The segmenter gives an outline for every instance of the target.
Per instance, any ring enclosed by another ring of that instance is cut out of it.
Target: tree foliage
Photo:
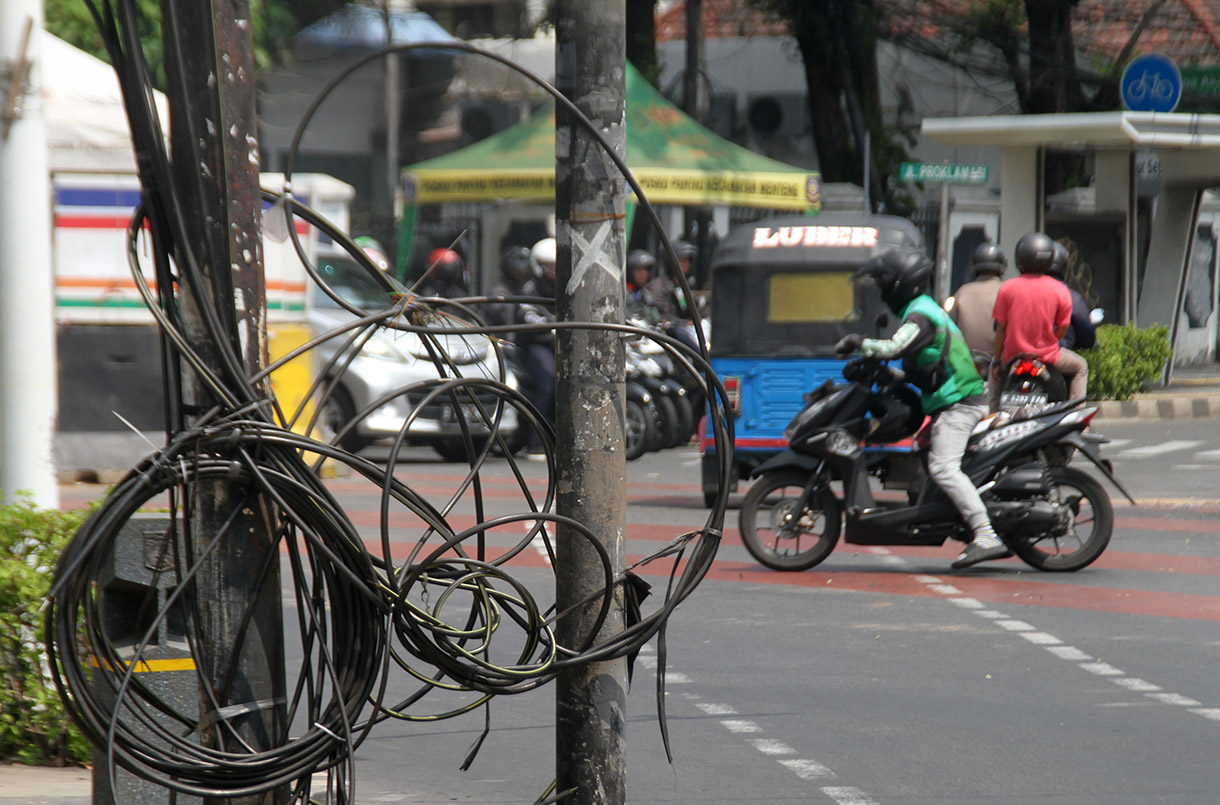
[[[302,28],[342,8],[346,0],[250,0],[255,63],[260,69],[284,61],[287,56],[292,37]],[[63,40],[105,61],[110,61],[100,32],[87,4],[81,0],[45,0],[45,29]],[[161,35],[161,8],[159,0],[132,0],[137,11],[139,31],[145,54],[157,86],[164,90],[163,51]]]
[[[801,54],[807,84],[814,143],[822,176],[827,181],[863,182],[866,138],[871,146],[869,179],[871,199],[891,212],[903,212],[907,202],[896,179],[901,162],[908,158],[906,149],[912,142],[912,133],[900,127],[886,125],[882,117],[876,52],[880,22],[873,0],[749,0],[753,6],[786,24]]]

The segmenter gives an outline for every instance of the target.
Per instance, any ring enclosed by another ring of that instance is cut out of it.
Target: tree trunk
[[[1080,111],[1083,107],[1083,97],[1076,68],[1074,45],[1071,29],[1071,16],[1077,0],[1025,0],[1026,12],[1029,25],[1030,67],[1029,113],[1063,113]]]

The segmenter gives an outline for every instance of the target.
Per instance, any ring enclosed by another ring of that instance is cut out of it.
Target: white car
[[[375,442],[396,438],[412,414],[442,376],[421,335],[379,325],[349,364],[344,355],[332,364],[332,359],[347,346],[352,331],[329,338],[313,350],[315,369],[331,381],[337,375],[339,380],[323,403],[321,438],[332,439],[376,400],[386,400],[363,416],[338,439],[341,446],[353,453]],[[488,440],[487,420],[496,417],[498,396],[489,389],[478,388],[474,400],[467,389],[459,389],[456,402],[447,392],[431,398],[411,422],[405,438],[408,444],[430,445],[446,460],[465,460],[467,456],[460,420],[464,417],[477,450]],[[515,391],[519,386],[516,375],[499,361],[495,347],[487,336],[463,331],[461,323],[445,315],[435,315],[435,326],[451,326],[455,332],[431,338],[434,347],[445,352],[452,367],[446,374],[499,380]],[[346,301],[370,313],[387,310],[394,302],[364,268],[347,256],[325,256],[318,259],[318,271],[329,287]],[[313,284],[307,295],[308,321],[314,338],[350,323],[358,318]],[[517,408],[507,404],[499,406],[499,432],[511,449],[516,446],[518,429]]]

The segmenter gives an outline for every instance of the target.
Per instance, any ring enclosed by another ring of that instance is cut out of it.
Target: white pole
[[[29,493],[31,502],[39,508],[59,508],[59,497],[53,450],[57,413],[54,288],[51,258],[51,199],[45,124],[42,106],[41,66],[43,17],[42,0],[3,0],[0,4],[0,62],[9,69],[19,64],[25,32],[30,31],[24,54],[28,67],[26,84],[0,96],[15,99],[15,105],[2,111],[10,123],[0,143],[0,289],[0,432],[0,491],[9,503],[21,493]]]
[[[935,292],[937,301],[942,302],[950,295],[950,247],[949,240],[950,236],[949,219],[949,189],[947,181],[942,181],[940,191],[940,214],[938,244],[938,268]]]

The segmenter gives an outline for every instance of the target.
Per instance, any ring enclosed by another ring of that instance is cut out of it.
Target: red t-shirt
[[[994,320],[1007,326],[1001,360],[1007,362],[1017,354],[1028,353],[1036,355],[1045,363],[1056,364],[1061,350],[1054,330],[1069,323],[1071,312],[1071,297],[1066,285],[1047,275],[1023,274],[1003,282],[997,295],[993,313]]]

